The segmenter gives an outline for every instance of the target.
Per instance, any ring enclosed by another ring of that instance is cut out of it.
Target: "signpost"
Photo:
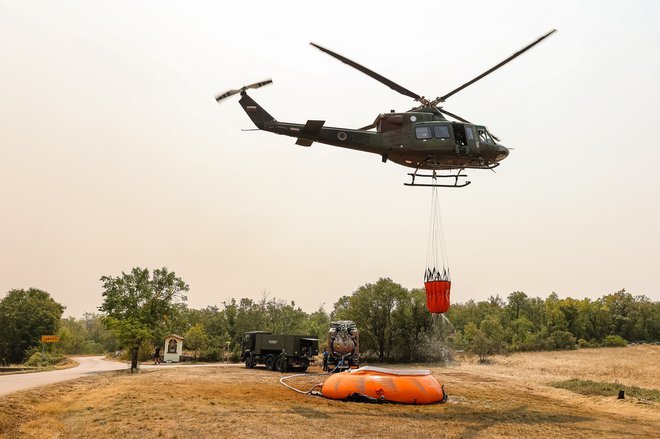
[[[58,342],[60,341],[60,337],[56,335],[42,335],[40,341],[41,339],[42,345],[42,363],[45,357],[45,344],[43,343],[53,343]]]

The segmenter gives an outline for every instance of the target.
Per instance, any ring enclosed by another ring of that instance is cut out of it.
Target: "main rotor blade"
[[[438,111],[455,119],[461,121],[465,123],[471,123],[471,122],[457,115],[450,112],[439,107],[438,106]]]
[[[557,31],[556,29],[552,29],[552,30],[539,38],[535,41],[512,55],[492,68],[478,76],[438,99],[439,102],[444,102],[448,98],[465,88],[486,76],[494,71],[498,69],[522,54],[536,45],[549,36]]]
[[[379,74],[349,59],[330,50],[310,42],[311,45],[356,69],[362,72],[402,94],[413,98],[414,99],[419,100],[421,96],[401,86]]]

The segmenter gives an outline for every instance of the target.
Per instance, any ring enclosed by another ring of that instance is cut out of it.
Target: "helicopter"
[[[217,102],[236,94],[241,94],[239,103],[259,130],[297,138],[296,144],[307,147],[316,142],[380,155],[383,163],[390,161],[406,167],[415,168],[414,172],[408,173],[411,179],[405,186],[450,187],[465,187],[471,183],[466,177],[465,169],[479,169],[494,170],[509,154],[510,149],[499,143],[500,139],[490,132],[485,125],[475,124],[441,107],[447,99],[508,63],[557,31],[553,29],[498,64],[446,94],[430,100],[347,58],[315,43],[309,43],[314,47],[378,81],[399,93],[412,98],[419,105],[405,112],[380,113],[370,125],[355,129],[336,127],[326,127],[324,120],[308,120],[304,125],[278,121],[248,95],[246,90],[259,88],[274,82],[270,79],[227,91],[214,97]],[[428,183],[415,182],[417,177],[433,179],[423,181]],[[448,184],[438,183],[439,178],[449,178]],[[419,171],[432,171],[427,174]]]

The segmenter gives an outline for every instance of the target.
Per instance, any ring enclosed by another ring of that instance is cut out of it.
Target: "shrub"
[[[628,345],[627,341],[620,336],[618,335],[607,335],[601,344],[605,347],[624,347]]]
[[[554,331],[550,335],[546,341],[546,349],[553,350],[576,349],[576,339],[571,332],[567,331]]]
[[[586,340],[581,338],[578,340],[578,344],[579,348],[592,348],[599,347],[598,343],[596,341],[592,340]]]
[[[66,358],[60,354],[56,353],[51,353],[45,352],[42,356],[42,352],[33,352],[25,362],[25,365],[34,367],[41,366],[47,366],[59,364],[61,362]]]

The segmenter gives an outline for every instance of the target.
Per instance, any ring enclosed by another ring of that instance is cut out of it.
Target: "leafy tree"
[[[566,298],[558,301],[558,306],[564,317],[566,324],[566,330],[568,331],[578,338],[583,338],[585,335],[585,328],[584,319],[580,312],[580,301],[572,298]]]
[[[53,300],[47,292],[33,288],[27,290],[21,289],[10,290],[0,302],[0,361],[4,363],[23,363],[27,349],[38,345],[41,336],[55,334],[62,314],[65,307]]]
[[[85,313],[83,316],[84,325],[90,342],[93,344],[102,346],[104,352],[116,352],[119,348],[119,344],[113,331],[107,329],[103,322],[104,315],[97,313]]]
[[[187,299],[183,292],[189,291],[189,286],[180,278],[166,268],[153,270],[153,276],[148,270],[136,267],[129,273],[122,272],[121,277],[104,276],[100,279],[103,284],[103,293],[104,301],[99,310],[107,314],[103,321],[106,327],[114,331],[123,345],[131,350],[131,373],[137,368],[139,349],[145,341],[153,343],[159,342],[169,329],[168,320],[177,312],[176,303]]]
[[[560,306],[560,300],[556,293],[552,292],[545,301],[545,309],[546,325],[550,332],[567,329],[567,323]]]
[[[388,278],[381,278],[374,284],[367,284],[360,287],[347,299],[341,298],[337,305],[333,314],[336,319],[349,319],[355,321],[361,332],[361,351],[366,352],[372,349],[376,354],[379,360],[383,361],[387,357],[393,341],[393,329],[392,325],[393,315],[397,310],[408,298],[408,291]]]
[[[61,350],[63,352],[67,354],[82,354],[86,340],[88,339],[87,332],[83,322],[73,317],[67,317],[69,318],[61,319],[59,327],[58,334],[60,337],[60,342],[58,346]]]
[[[627,340],[632,340],[635,338],[634,329],[636,323],[635,318],[635,301],[632,295],[628,293],[624,289],[603,298],[604,303],[608,310],[610,315],[610,334],[615,335],[619,335]]]
[[[507,298],[508,303],[506,307],[509,313],[509,318],[512,320],[517,320],[526,313],[528,301],[528,296],[523,292],[517,291],[510,294]]]
[[[654,303],[647,297],[642,295],[635,297],[636,309],[636,314],[637,316],[634,331],[636,338],[642,340],[648,340],[652,339],[653,328],[655,323],[654,320],[658,320],[660,316],[656,314],[654,316]]]
[[[198,323],[191,327],[185,334],[186,346],[188,349],[193,351],[193,356],[195,360],[197,360],[199,351],[200,351],[206,348],[209,342],[209,336],[205,331],[203,326]]]
[[[302,309],[295,306],[295,302],[291,301],[288,305],[284,300],[273,299],[267,302],[263,299],[261,306],[265,313],[267,330],[275,334],[302,334],[303,328],[306,315]]]
[[[86,313],[83,318],[68,317],[60,320],[59,328],[57,333],[60,337],[60,342],[56,345],[59,350],[65,354],[99,354],[104,352],[113,351],[117,349],[116,341],[111,332],[104,328],[99,314]]]
[[[319,350],[322,351],[327,347],[327,336],[331,321],[329,316],[326,312],[323,305],[321,305],[318,310],[308,315],[303,324],[303,333],[317,336],[319,339]]]
[[[510,323],[510,326],[512,334],[510,347],[514,350],[528,350],[530,346],[529,345],[534,327],[532,322],[524,316],[521,316]]]
[[[583,338],[587,340],[601,341],[609,331],[609,312],[602,299],[598,299],[592,302],[590,299],[585,299],[580,303],[579,310],[580,314],[584,320],[584,326],[585,334]]]

